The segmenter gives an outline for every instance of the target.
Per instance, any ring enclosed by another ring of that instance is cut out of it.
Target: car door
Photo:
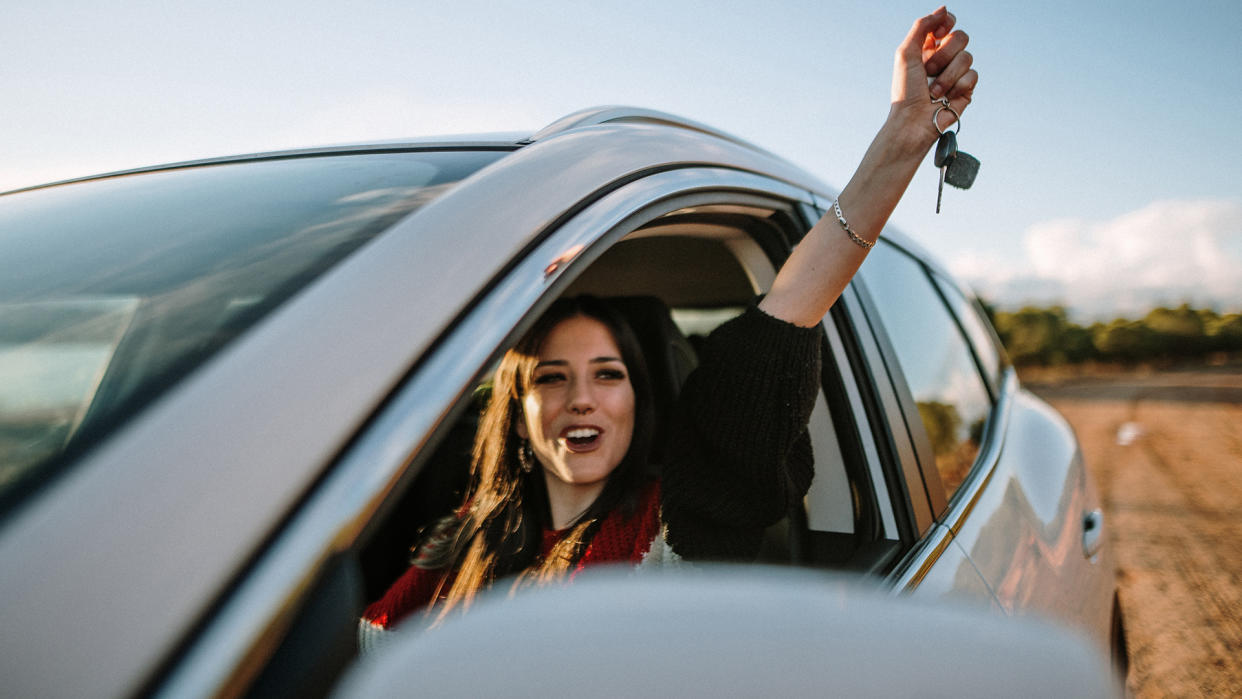
[[[1071,428],[1058,413],[1033,395],[1020,389],[1014,375],[999,381],[993,438],[1000,442],[996,456],[979,467],[986,470],[960,499],[948,507],[943,519],[954,531],[956,543],[967,553],[995,590],[1000,605],[1013,614],[1043,614],[1086,630],[1103,643],[1110,641],[1114,581],[1111,552],[1105,545],[1104,521],[1100,501]],[[985,371],[993,360],[994,337],[975,306],[969,303],[960,289],[945,277],[934,273],[933,278],[961,324]]]
[[[912,556],[898,583],[921,594],[984,597],[985,589],[1000,608],[1012,614],[1039,613],[1081,626],[1107,641],[1111,570],[1100,542],[1101,514],[1072,432],[1054,410],[1021,389],[979,307],[944,273],[918,252],[883,243],[873,252],[859,276],[889,377],[901,404],[909,437],[935,523],[925,536],[928,546]]]
[[[987,380],[974,353],[920,258],[886,240],[877,245],[862,268],[857,284],[876,343],[872,379],[892,389],[896,408],[888,423],[892,440],[903,444],[899,456],[911,477],[911,498],[921,499],[933,519],[920,533],[920,539],[895,572],[895,584],[920,596],[963,598],[986,604],[996,605],[995,591],[954,538],[956,520],[945,519],[948,504],[970,499],[969,492],[980,482],[999,450],[998,412],[993,381]],[[999,363],[993,362],[993,372],[999,371]]]

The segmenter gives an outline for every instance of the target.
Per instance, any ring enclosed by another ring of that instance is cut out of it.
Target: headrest
[[[658,464],[662,461],[669,417],[684,381],[697,365],[697,356],[693,347],[673,321],[669,309],[661,299],[652,296],[609,297],[608,302],[624,317],[633,330],[644,353],[652,383],[656,410],[656,431],[651,462]]]

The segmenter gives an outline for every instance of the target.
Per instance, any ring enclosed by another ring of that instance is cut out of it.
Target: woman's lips
[[[593,451],[601,445],[601,438],[604,432],[600,427],[592,425],[573,425],[563,430],[560,436],[560,440],[568,450],[574,453],[583,453]]]

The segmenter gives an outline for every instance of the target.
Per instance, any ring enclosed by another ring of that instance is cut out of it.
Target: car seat
[[[656,426],[650,463],[661,464],[666,451],[670,414],[686,379],[698,364],[697,355],[693,347],[673,321],[668,307],[661,299],[652,296],[609,297],[608,302],[622,315],[634,332],[644,355],[652,384],[656,417]]]

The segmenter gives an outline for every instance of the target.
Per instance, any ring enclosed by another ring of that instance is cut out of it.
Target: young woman
[[[685,383],[673,416],[660,479],[650,477],[647,463],[654,418],[652,394],[638,342],[622,319],[602,301],[586,298],[559,300],[502,360],[475,441],[471,487],[462,509],[440,521],[416,548],[413,566],[363,615],[363,647],[403,618],[421,609],[437,616],[469,603],[476,593],[507,577],[517,586],[564,579],[588,564],[611,562],[651,565],[679,559],[745,560],[756,556],[764,529],[781,518],[809,487],[813,467],[806,428],[819,379],[819,322],[849,282],[938,135],[934,122],[941,97],[960,115],[969,103],[977,80],[964,32],[954,31],[955,19],[944,7],[916,21],[896,53],[890,113],[837,202],[839,209],[816,224],[792,254],[762,301],[711,334],[700,354],[700,366]],[[939,125],[946,128],[955,117],[943,109]]]

